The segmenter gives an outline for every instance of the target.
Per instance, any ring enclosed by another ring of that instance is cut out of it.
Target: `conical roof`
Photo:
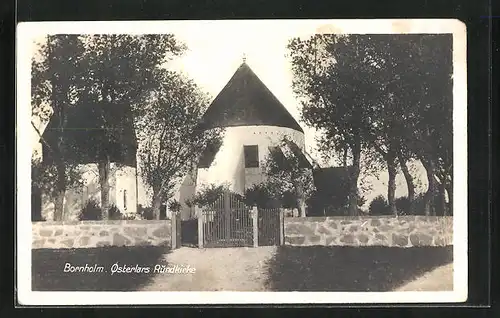
[[[207,129],[218,127],[248,126],[259,125],[286,127],[302,132],[304,131],[283,105],[257,76],[244,61],[226,85],[214,100],[207,110],[202,119],[202,126]]]

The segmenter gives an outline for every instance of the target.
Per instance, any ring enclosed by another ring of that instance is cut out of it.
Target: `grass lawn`
[[[37,291],[131,291],[136,290],[149,283],[156,274],[150,273],[116,273],[112,275],[111,270],[113,264],[126,265],[134,267],[138,265],[143,267],[150,266],[152,271],[155,264],[164,265],[168,264],[162,259],[162,255],[169,253],[169,249],[165,247],[109,247],[77,249],[32,249],[32,290]],[[69,263],[73,266],[97,265],[104,267],[104,273],[64,272],[65,263]]]
[[[275,291],[356,291],[360,292],[369,291],[381,292],[386,291],[391,291],[411,281],[429,271],[439,266],[452,263],[453,259],[452,246],[444,247],[418,247],[406,248],[384,247],[370,247],[310,246],[306,247],[280,246],[268,265],[269,267],[268,279],[266,283],[267,289]]]

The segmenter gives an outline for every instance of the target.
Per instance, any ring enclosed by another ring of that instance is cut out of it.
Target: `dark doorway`
[[[182,220],[181,223],[181,245],[183,246],[194,247],[198,247],[198,219],[190,219],[186,220]]]

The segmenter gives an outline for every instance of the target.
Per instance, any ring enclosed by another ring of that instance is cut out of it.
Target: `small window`
[[[259,163],[258,146],[256,145],[252,145],[250,146],[244,146],[244,148],[245,168],[255,168],[259,167]]]
[[[124,190],[123,193],[123,202],[124,210],[127,210],[127,190]]]

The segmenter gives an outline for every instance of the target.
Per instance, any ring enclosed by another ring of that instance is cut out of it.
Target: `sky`
[[[258,33],[251,28],[245,27],[233,32],[220,31],[216,28],[203,33],[190,30],[184,30],[174,33],[177,39],[187,45],[188,51],[180,58],[169,64],[168,66],[185,73],[214,98],[223,88],[243,61],[244,56],[248,65],[270,90],[282,103],[303,128],[305,134],[307,151],[319,159],[315,149],[315,141],[316,131],[301,122],[300,106],[292,91],[292,77],[290,60],[286,57],[288,41],[295,35],[290,32],[282,32],[282,30],[274,30],[274,32]]]

